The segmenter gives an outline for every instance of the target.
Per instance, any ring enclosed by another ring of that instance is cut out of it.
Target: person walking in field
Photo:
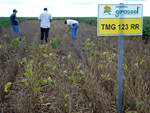
[[[74,41],[75,39],[77,34],[77,30],[79,26],[79,25],[78,21],[69,19],[68,19],[64,21],[64,24],[67,24],[69,28],[69,30],[67,32],[71,31],[71,37]]]
[[[14,38],[14,33],[17,32],[17,33],[20,37],[19,41],[20,40],[21,41],[22,40],[21,36],[21,32],[19,28],[19,22],[17,18],[16,13],[19,12],[15,9],[14,8],[12,15],[11,13],[10,19],[12,28],[13,40]]]
[[[50,22],[52,22],[52,15],[49,13],[47,8],[44,8],[44,11],[41,13],[39,17],[38,16],[39,21],[41,21],[40,27],[41,31],[41,41],[43,41],[45,35],[45,41],[47,42],[48,35],[50,27]]]

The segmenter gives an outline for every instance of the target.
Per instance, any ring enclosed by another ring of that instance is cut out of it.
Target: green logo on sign
[[[127,9],[129,7],[125,6],[116,6],[116,8],[121,8],[123,9],[115,10],[115,13],[111,14],[112,10],[111,12],[111,7],[110,6],[106,6],[105,5],[104,10],[105,15],[115,15],[115,17],[119,17],[120,14],[129,15],[135,15],[139,14],[139,8],[141,7],[137,7],[137,8],[133,10]],[[113,12],[114,12],[114,11],[113,10]]]
[[[109,13],[107,14],[112,15],[110,14],[111,10],[111,7],[109,6],[105,6],[104,9],[104,13]]]
[[[137,10],[117,10],[115,11],[116,15],[114,16],[119,17],[120,14],[129,15],[134,15],[139,13],[139,8],[141,7],[137,7]]]

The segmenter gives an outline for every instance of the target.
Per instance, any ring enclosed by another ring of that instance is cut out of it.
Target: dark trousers
[[[47,42],[48,35],[49,33],[49,29],[51,28],[41,28],[41,40],[43,40],[44,38],[45,35],[45,40]]]

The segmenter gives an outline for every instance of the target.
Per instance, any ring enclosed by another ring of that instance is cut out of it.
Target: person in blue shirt
[[[10,19],[12,28],[13,40],[14,38],[14,33],[17,32],[17,33],[20,37],[19,41],[20,40],[21,41],[22,40],[21,36],[21,32],[19,28],[19,21],[17,19],[16,13],[19,12],[15,9],[14,8],[12,15],[11,13]]]

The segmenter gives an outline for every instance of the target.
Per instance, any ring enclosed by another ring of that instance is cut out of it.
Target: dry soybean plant
[[[0,36],[1,39],[0,44],[0,63],[1,71],[0,69],[1,79],[0,85],[1,112],[31,112],[35,113],[39,112],[62,113],[74,113],[78,112],[89,113],[108,113],[117,112],[117,87],[118,51],[118,37],[98,37],[96,31],[97,31],[96,27],[85,23],[81,23],[77,32],[77,37],[74,42],[71,38],[70,33],[66,33],[67,27],[63,24],[63,20],[55,20],[51,23],[51,27],[49,33],[48,43],[40,44],[40,23],[35,20],[33,21],[25,21],[20,24],[23,40],[19,42],[17,36],[15,40],[11,40],[11,30],[9,27],[3,30]],[[150,85],[149,78],[150,71],[149,48],[150,50],[149,44],[145,45],[140,36],[124,36],[123,63],[123,112],[132,113],[130,112],[139,113],[143,112],[146,113],[150,112],[150,89],[148,86]]]

